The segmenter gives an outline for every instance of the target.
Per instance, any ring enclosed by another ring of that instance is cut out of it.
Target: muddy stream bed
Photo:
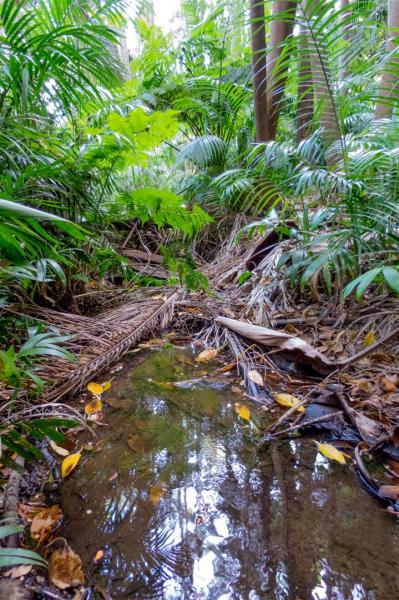
[[[234,405],[244,399],[230,388],[232,376],[224,375],[175,386],[170,383],[196,379],[221,364],[195,364],[191,350],[165,347],[126,361],[104,398],[104,421],[109,426],[96,428],[95,451],[86,451],[79,467],[62,486],[62,506],[66,517],[65,536],[72,547],[82,558],[89,583],[94,584],[92,598],[148,598],[193,600],[322,599],[392,599],[397,597],[399,585],[399,523],[361,489],[350,465],[334,464],[318,453],[311,439],[275,442],[266,453],[257,456],[251,439],[255,437],[249,426],[237,417]],[[264,417],[257,406],[245,401],[256,424]],[[98,550],[104,551],[102,559],[94,564],[93,559]],[[278,408],[272,418],[281,414]]]

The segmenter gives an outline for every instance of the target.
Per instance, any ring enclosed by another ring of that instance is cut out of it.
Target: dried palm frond
[[[45,395],[45,401],[49,402],[57,400],[64,396],[75,392],[79,389],[97,373],[107,368],[121,358],[126,351],[136,344],[146,335],[152,331],[165,328],[172,317],[174,309],[174,303],[182,292],[177,291],[171,294],[166,301],[157,301],[153,310],[149,314],[144,312],[144,318],[134,320],[134,324],[129,327],[124,326],[124,333],[122,339],[119,338],[111,348],[108,348],[87,362],[79,366],[64,377],[64,379],[52,386]],[[116,309],[119,313],[126,309],[127,306]]]

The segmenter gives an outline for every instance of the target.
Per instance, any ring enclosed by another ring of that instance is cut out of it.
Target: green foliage
[[[199,290],[209,292],[209,285],[206,276],[199,270],[190,253],[181,245],[175,244],[168,247],[161,247],[160,251],[163,257],[163,263],[166,269],[175,275],[169,279],[169,283],[174,285],[178,284],[192,290]]]
[[[12,567],[18,565],[35,565],[43,568],[47,568],[47,562],[36,552],[20,548],[0,548],[0,567]],[[4,520],[0,524],[0,540],[7,538],[9,536],[23,532],[23,527],[19,525],[7,525]]]
[[[121,171],[129,167],[147,166],[151,152],[165,140],[173,138],[178,130],[178,123],[176,119],[177,112],[171,110],[149,114],[141,107],[136,107],[125,115],[112,112],[106,117],[104,126],[87,128],[86,133],[88,140],[81,150],[81,159],[83,164],[97,167],[105,170],[109,168],[115,171]]]
[[[70,336],[60,335],[59,331],[54,327],[46,332],[40,332],[38,327],[28,328],[28,338],[17,352],[12,345],[6,350],[0,350],[0,381],[14,388],[14,396],[22,385],[28,385],[28,380],[32,381],[35,387],[31,391],[37,394],[41,393],[43,389],[43,382],[41,378],[35,374],[32,368],[36,359],[49,356],[62,358],[69,361],[74,360],[74,355],[63,348],[60,344],[70,339]]]
[[[212,221],[212,218],[203,210],[199,206],[195,205],[189,210],[184,202],[183,198],[169,191],[149,188],[136,190],[128,194],[124,194],[120,199],[120,203],[126,208],[129,218],[138,217],[143,225],[151,220],[158,228],[168,227],[181,232],[186,236],[191,237],[200,231],[204,226]]]

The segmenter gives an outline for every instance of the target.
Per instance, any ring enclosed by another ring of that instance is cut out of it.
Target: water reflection
[[[198,384],[173,388],[167,382],[197,378],[204,366],[196,366],[187,352],[168,348],[153,353],[131,372],[128,365],[118,376],[109,398],[112,407],[106,411],[107,430],[102,433],[107,442],[101,451],[85,458],[81,466],[63,486],[63,503],[68,519],[66,536],[86,564],[86,571],[113,598],[151,598],[200,600],[315,599],[354,600],[395,598],[398,585],[398,524],[381,510],[358,486],[349,468],[331,463],[318,454],[310,441],[278,443],[259,460],[249,446],[234,412],[234,394],[220,386]],[[101,547],[105,556],[97,568],[93,568],[92,558]],[[133,433],[137,450],[130,448],[127,442]]]

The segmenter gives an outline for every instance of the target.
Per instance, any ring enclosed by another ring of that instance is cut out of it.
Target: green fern
[[[202,208],[195,204],[190,210],[184,202],[183,198],[169,191],[150,188],[146,188],[123,194],[119,198],[119,203],[126,208],[128,218],[139,218],[141,223],[144,224],[151,220],[158,228],[170,227],[175,230],[181,232],[186,236],[191,237],[203,229],[212,219]]]

